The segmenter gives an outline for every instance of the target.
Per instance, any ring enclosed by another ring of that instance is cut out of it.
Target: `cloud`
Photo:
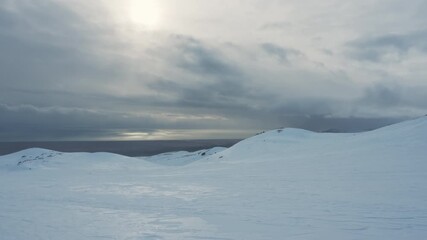
[[[54,90],[67,90],[76,89],[81,90],[80,86],[84,84],[89,90],[91,86],[90,80],[101,79],[105,81],[115,76],[115,69],[108,68],[109,62],[97,55],[95,46],[99,43],[101,37],[104,33],[103,29],[90,23],[59,2],[43,0],[36,4],[30,1],[7,1],[0,6],[0,15],[2,19],[0,26],[0,50],[2,54],[0,61],[1,92],[6,92],[14,89],[41,90],[48,92]]]
[[[266,23],[261,26],[260,25],[260,30],[267,31],[267,30],[271,30],[275,31],[277,30],[279,31],[291,28],[294,25],[290,22],[284,21],[280,21],[276,22],[270,22]]]
[[[294,58],[299,57],[304,55],[299,51],[295,49],[289,48],[285,48],[275,44],[271,43],[263,43],[261,46],[262,50],[268,54],[276,58],[279,62],[284,63],[288,63]]]
[[[400,105],[402,102],[403,98],[400,87],[394,86],[389,86],[382,84],[376,84],[375,86],[367,88],[361,101],[365,104],[370,104],[382,107],[390,107]]]
[[[99,140],[106,139],[120,139],[128,134],[135,133],[144,133],[148,136],[153,135],[161,130],[166,131],[187,131],[191,139],[191,131],[203,129],[207,130],[212,129],[211,125],[219,125],[217,122],[226,121],[226,119],[213,115],[180,115],[163,113],[159,114],[147,113],[132,114],[124,112],[104,111],[98,111],[74,108],[52,107],[46,107],[42,108],[29,105],[23,105],[13,106],[0,104],[0,129],[2,133],[0,136],[0,141],[15,141],[24,139],[29,141],[52,140],[86,140],[95,139]]]
[[[356,60],[377,62],[390,61],[399,61],[411,51],[419,52],[424,54],[427,53],[427,44],[425,40],[427,37],[427,30],[419,31],[402,34],[387,34],[374,37],[369,37],[356,40],[348,43],[349,50],[348,55]]]
[[[353,15],[331,14],[323,8],[329,4],[318,3],[315,11],[289,11],[301,8],[305,3],[275,1],[228,1],[230,14],[222,14],[223,8],[205,12],[206,4],[188,2],[176,5],[164,21],[165,28],[152,31],[133,25],[126,18],[126,1],[91,2],[78,0],[72,4],[65,1],[43,0],[37,2],[5,0],[0,3],[0,122],[1,134],[0,141],[15,140],[95,139],[120,138],[127,132],[131,136],[154,135],[159,132],[172,134],[177,132],[200,137],[200,133],[214,133],[237,132],[243,137],[262,129],[282,127],[303,127],[314,131],[336,128],[363,130],[399,119],[413,117],[427,109],[424,62],[426,31],[418,27],[412,33],[400,29],[401,34],[388,34],[386,30],[377,32],[377,36],[354,39],[343,26],[352,25],[357,36],[370,36],[364,26],[353,26]],[[405,65],[401,64],[388,68],[393,59],[406,59]],[[322,17],[325,13],[334,17],[333,22]],[[168,2],[164,0],[164,12],[168,13]],[[284,8],[289,10],[287,16],[283,17]],[[284,38],[282,29],[290,34]],[[391,85],[387,79],[397,82]],[[345,6],[354,8],[355,3]],[[257,13],[249,16],[246,12]]]
[[[167,38],[167,47],[161,47],[152,51],[157,56],[173,60],[168,63],[177,68],[174,76],[164,76],[153,81],[147,82],[145,86],[150,90],[173,99],[169,104],[181,110],[188,109],[196,109],[196,111],[202,111],[214,112],[220,114],[224,114],[248,111],[254,108],[256,101],[270,99],[271,95],[257,89],[258,84],[247,71],[245,66],[237,61],[243,55],[238,51],[237,57],[229,53],[239,47],[234,46],[230,48],[228,44],[211,44],[204,41],[187,36],[181,36],[172,35]]]
[[[423,86],[406,86],[400,83],[387,81],[388,82],[380,82],[366,88],[364,90],[363,94],[359,100],[355,102],[355,105],[360,106],[365,106],[365,109],[371,109],[371,112],[382,112],[383,114],[388,113],[389,116],[409,115],[420,116],[424,115],[427,109],[427,97],[424,92],[427,91],[427,87]]]
[[[102,139],[103,137],[114,136],[128,128],[132,129],[136,127],[136,121],[126,118],[120,115],[116,116],[98,112],[81,109],[56,108],[52,107],[46,108],[40,108],[29,105],[12,106],[4,105],[0,105],[0,114],[3,116],[0,120],[0,125],[2,129],[2,133],[0,141],[12,140],[20,140],[24,139],[31,140],[76,139],[80,138],[85,139],[91,138],[96,139]],[[139,119],[141,120],[152,125],[153,121],[149,119]],[[12,125],[13,128],[7,127]]]
[[[222,55],[218,49],[210,48],[201,42],[195,39],[182,36],[177,36],[175,40],[179,56],[175,60],[177,66],[185,69],[197,74],[204,75],[229,76],[238,75],[239,71],[236,65],[235,65]]]

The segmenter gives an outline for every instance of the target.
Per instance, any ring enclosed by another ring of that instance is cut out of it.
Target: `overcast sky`
[[[427,114],[427,1],[422,0],[209,0],[1,0],[0,5],[0,141],[67,140],[106,140],[237,138],[247,137],[262,130],[284,127],[297,127],[317,131],[332,129],[343,131],[367,130],[402,120]]]

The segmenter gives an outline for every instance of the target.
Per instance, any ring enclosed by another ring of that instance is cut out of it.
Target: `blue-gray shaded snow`
[[[30,149],[0,157],[0,233],[2,239],[214,239],[422,239],[427,238],[427,118],[424,117],[368,132],[351,134],[317,133],[296,129],[287,129],[270,131],[245,140],[228,149],[218,148],[191,153],[185,152],[168,153],[148,158],[133,158],[107,153],[64,153],[41,149]]]

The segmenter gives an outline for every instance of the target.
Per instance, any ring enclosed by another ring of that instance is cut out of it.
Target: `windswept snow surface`
[[[31,149],[0,157],[0,239],[244,239],[376,239],[427,239],[427,118],[424,117],[368,132],[353,134],[315,133],[297,129],[287,129],[270,131],[245,140],[228,149],[215,149],[205,154],[180,152],[139,159],[106,153],[63,153],[42,149]]]

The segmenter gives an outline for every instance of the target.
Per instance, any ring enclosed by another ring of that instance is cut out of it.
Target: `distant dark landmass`
[[[241,140],[237,139],[216,139],[214,140],[169,140],[147,141],[70,141],[48,142],[0,142],[0,155],[10,154],[18,151],[30,148],[42,148],[64,152],[107,152],[119,154],[132,157],[141,156],[149,156],[161,153],[175,151],[195,151],[203,149],[206,149],[218,146],[223,147],[229,147]]]

